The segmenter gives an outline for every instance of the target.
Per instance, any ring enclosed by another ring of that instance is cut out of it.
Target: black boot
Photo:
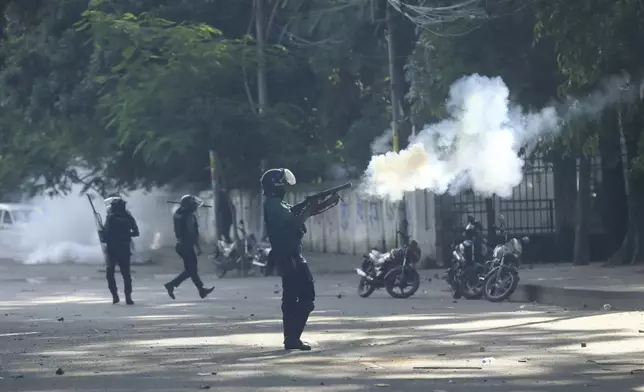
[[[298,339],[299,340],[289,341],[284,343],[285,350],[294,350],[305,351],[309,351],[311,350],[311,346],[302,342],[302,341]]]
[[[170,283],[165,283],[164,286],[168,294],[173,300],[175,299],[174,290],[174,286]]]
[[[292,314],[283,316],[284,344],[285,350],[296,350],[307,351],[312,350],[310,346],[303,343],[300,338],[302,332],[300,327],[301,323],[300,319],[296,316]]]
[[[308,320],[309,314],[308,312],[304,312],[297,314],[293,318],[293,324],[292,328],[293,332],[291,341],[285,342],[285,349],[291,350],[311,351],[311,346],[302,342],[301,340],[301,336]]]
[[[126,294],[126,304],[129,305],[134,305],[134,301],[132,299],[131,294]]]
[[[112,295],[113,299],[113,304],[118,304],[120,301],[120,299],[117,293],[113,293]]]
[[[214,285],[213,287],[207,289],[205,288],[200,288],[199,290],[199,294],[202,299],[207,297],[214,289]]]

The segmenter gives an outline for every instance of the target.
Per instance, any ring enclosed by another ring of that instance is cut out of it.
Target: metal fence
[[[502,214],[505,218],[508,230],[515,235],[556,234],[556,225],[554,177],[552,166],[539,157],[526,162],[524,170],[524,179],[520,185],[515,188],[511,197],[505,198],[494,196],[488,199],[474,194],[470,191],[464,192],[453,197],[452,206],[453,221],[455,225],[464,224],[467,215],[471,215],[481,222],[486,232],[490,223],[495,223],[497,214]],[[592,209],[591,224],[591,232],[602,233],[602,227],[598,204],[595,198],[596,193],[595,189],[601,182],[601,162],[598,156],[592,160],[591,182],[593,190],[591,202]]]

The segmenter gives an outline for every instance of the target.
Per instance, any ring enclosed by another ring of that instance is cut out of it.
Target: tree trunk
[[[622,111],[618,109],[617,116],[620,139],[620,150],[622,158],[622,166],[627,169],[623,171],[626,195],[628,202],[628,228],[621,246],[608,260],[607,265],[622,265],[635,263],[639,252],[639,231],[636,218],[637,204],[637,200],[635,200],[635,193],[630,191],[633,185],[634,176],[628,174],[630,170],[630,164],[633,154],[629,153],[623,128]]]
[[[626,234],[628,223],[628,202],[626,194],[626,187],[623,162],[621,156],[620,138],[617,121],[617,113],[614,117],[611,110],[604,118],[599,144],[599,151],[601,158],[601,183],[598,188],[596,200],[600,211],[603,231],[606,235],[606,244],[609,254],[614,253],[621,245]]]
[[[218,169],[217,174],[218,178],[217,179],[219,194],[224,199],[228,206],[230,215],[232,216],[233,236],[233,241],[238,241],[239,237],[236,213],[236,210],[232,201],[226,178],[226,172],[225,168],[222,163],[217,152],[214,153],[215,159],[215,164]],[[218,216],[218,220],[223,221],[224,216]]]
[[[590,220],[589,218],[591,211],[591,158],[580,151],[579,158],[578,181],[578,187],[576,208],[575,231],[574,253],[573,260],[574,265],[588,265],[590,256],[589,227]]]
[[[555,202],[555,220],[557,248],[557,257],[559,261],[570,261],[573,257],[573,247],[574,241],[576,197],[577,193],[576,181],[577,172],[576,165],[576,161],[573,157],[560,155],[555,158],[553,162],[553,167]]]

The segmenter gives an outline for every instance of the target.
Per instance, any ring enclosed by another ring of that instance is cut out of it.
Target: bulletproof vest
[[[198,224],[194,213],[189,213],[180,209],[175,212],[173,216],[174,233],[177,241],[181,243],[192,244],[196,243],[198,232]]]
[[[109,222],[108,228],[109,232],[104,233],[106,242],[108,246],[121,244],[129,246],[131,239],[131,231],[133,227],[132,221],[133,219],[130,215],[125,212],[118,212],[110,211],[106,218],[106,222]]]
[[[301,241],[306,230],[304,226],[300,227],[281,227],[275,223],[275,218],[271,216],[267,208],[264,208],[264,219],[266,226],[266,231],[272,247],[276,252],[282,253],[297,254],[301,253]],[[282,207],[290,210],[291,205],[282,201],[281,202]],[[267,197],[264,201],[264,207],[269,200]],[[275,200],[271,200],[271,202],[276,202]]]

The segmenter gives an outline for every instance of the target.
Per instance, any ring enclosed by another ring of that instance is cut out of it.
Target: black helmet
[[[198,208],[202,206],[204,204],[203,200],[198,197],[194,195],[184,195],[180,200],[180,207],[190,211],[194,211]]]
[[[125,211],[126,207],[126,201],[119,196],[113,196],[104,200],[104,202],[109,211]]]
[[[287,185],[296,185],[296,179],[293,173],[288,169],[280,168],[278,169],[270,169],[263,174],[260,181],[264,195],[283,195],[285,191],[284,188]]]

